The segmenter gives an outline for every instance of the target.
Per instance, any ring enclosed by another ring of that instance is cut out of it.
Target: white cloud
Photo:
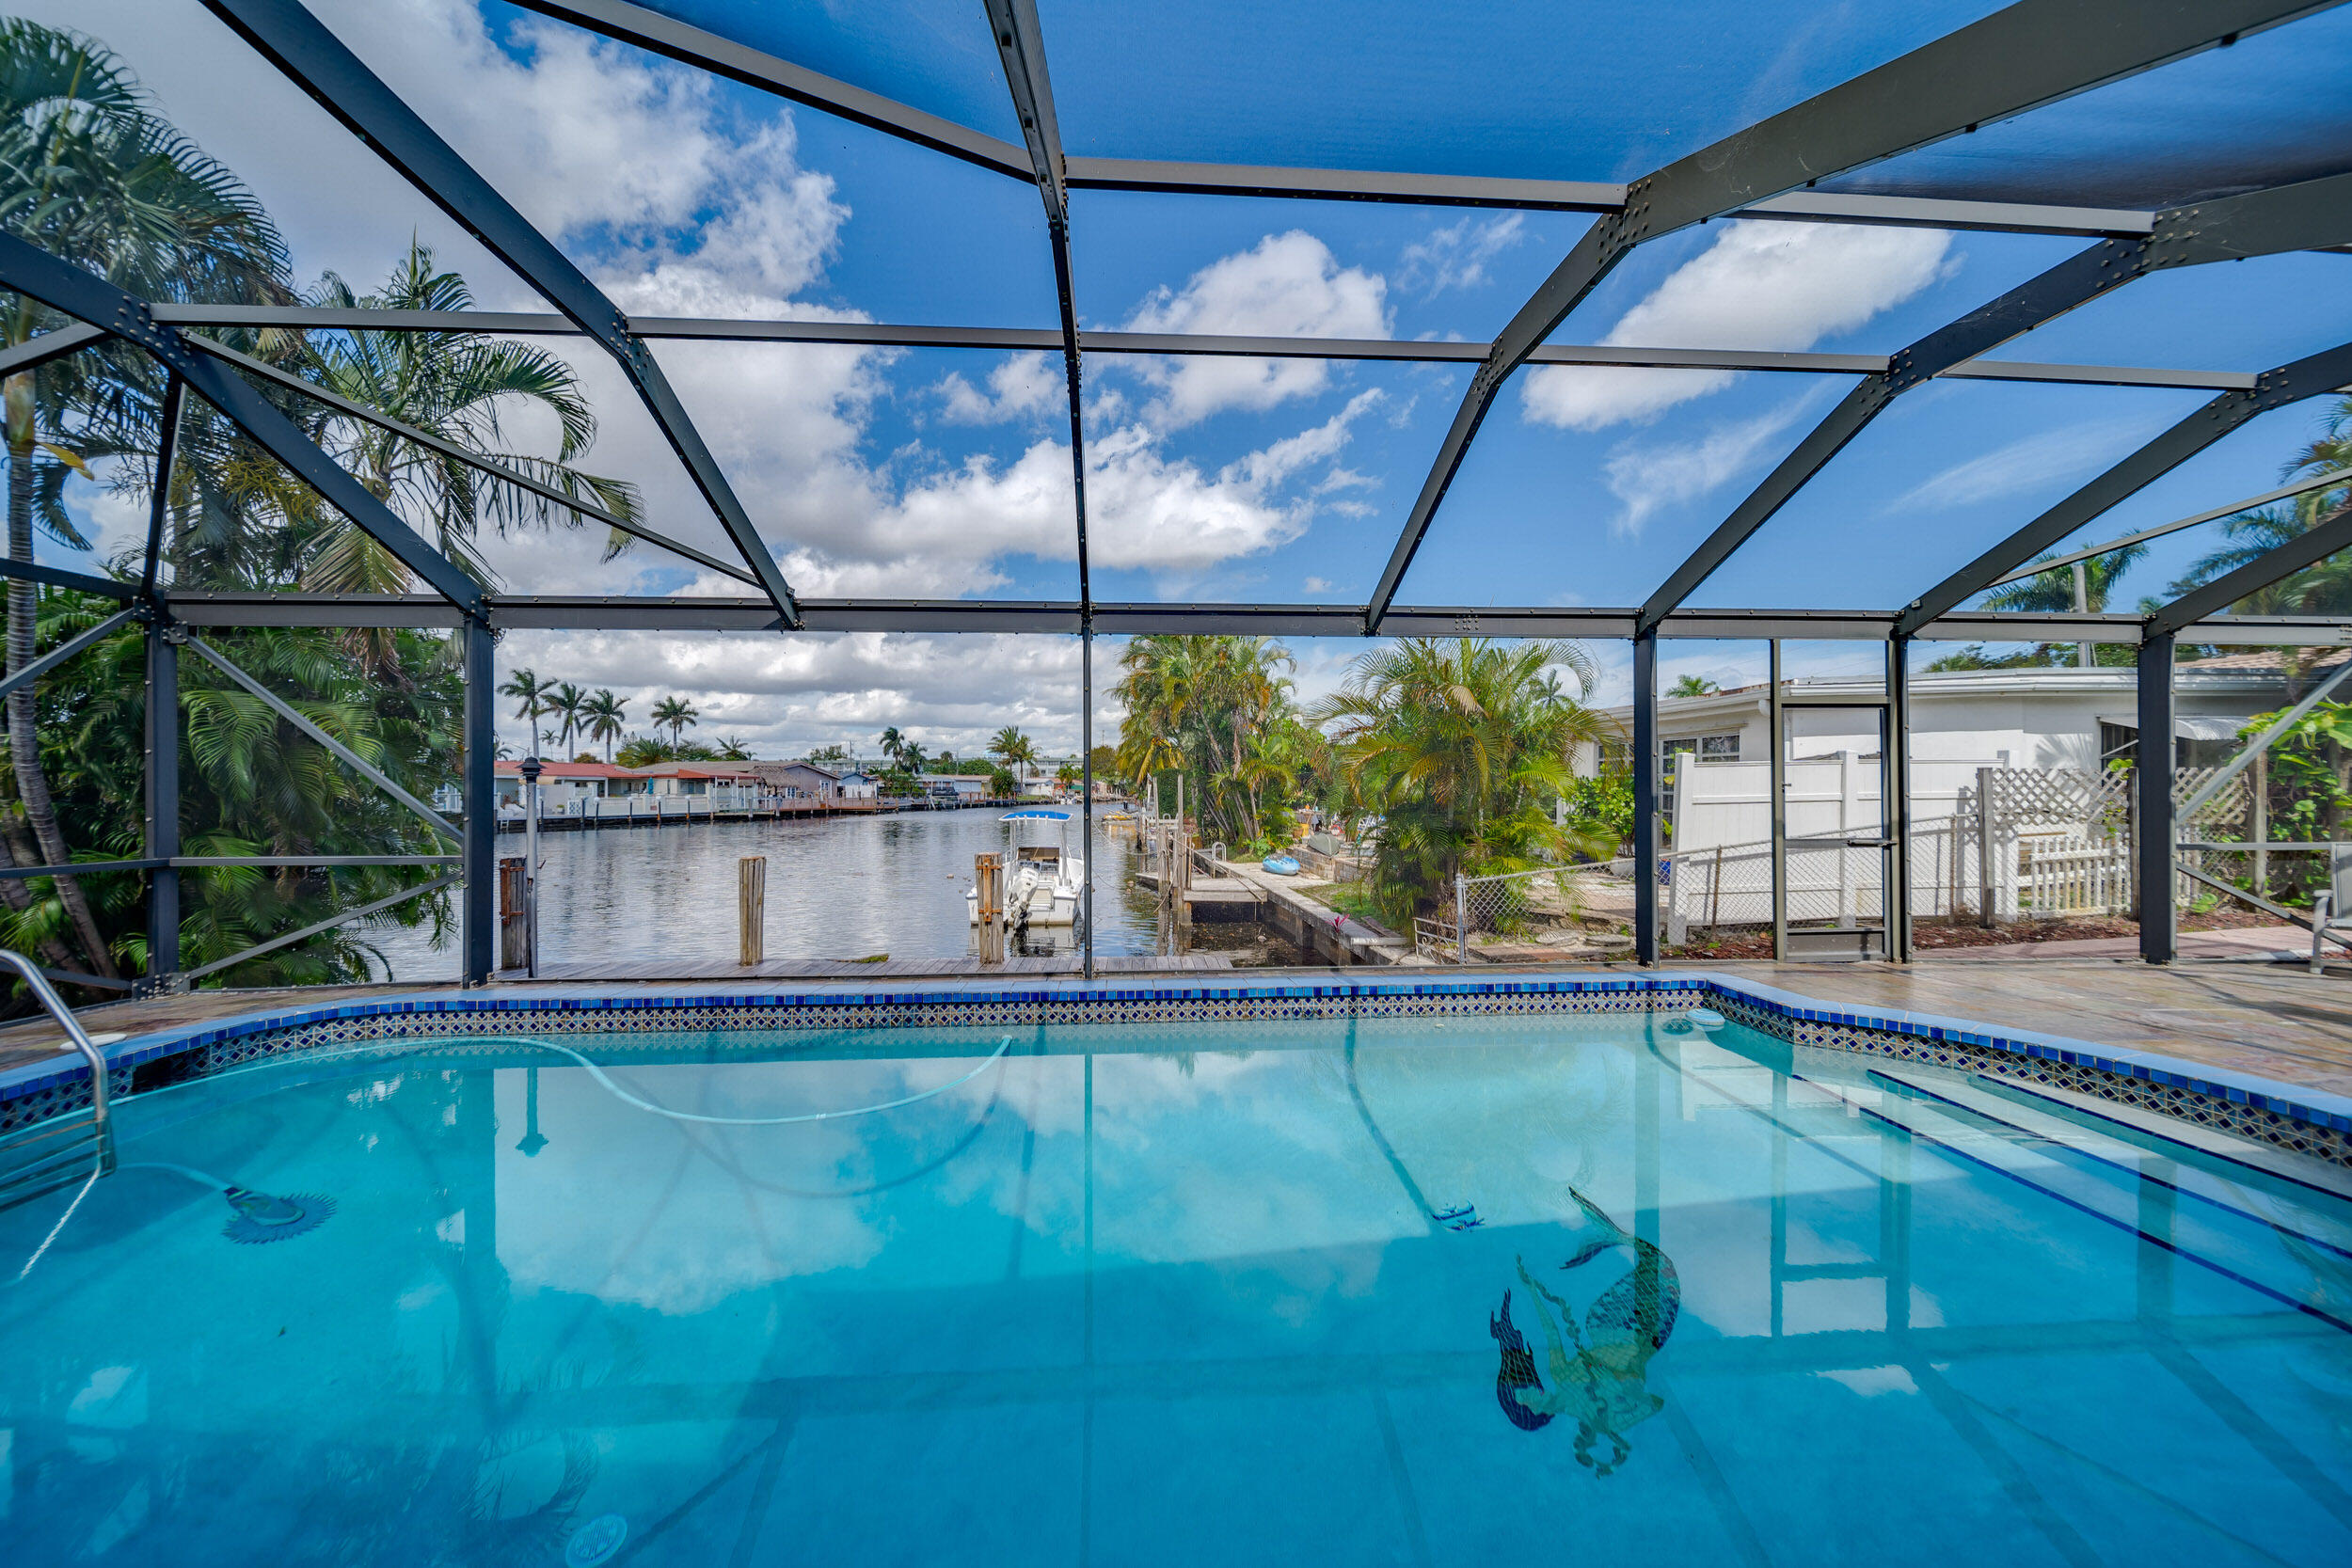
[[[644,729],[652,704],[666,695],[684,695],[701,710],[698,736],[739,735],[762,756],[796,755],[834,741],[869,752],[881,729],[896,725],[928,745],[972,752],[1003,723],[1016,723],[1050,752],[1073,752],[1078,741],[1080,651],[1076,639],[1006,635],[806,634],[783,640],[767,634],[569,633],[511,632],[499,648],[501,679],[520,666],[588,688],[610,688],[627,701],[631,730]],[[1117,716],[1107,710],[1104,651],[1097,647],[1098,734],[1116,730]],[[522,738],[523,724],[502,705],[501,732],[511,744]]]
[[[1330,580],[1317,576],[1308,576],[1302,583],[1302,592],[1311,594],[1327,594],[1332,591],[1333,586]]]
[[[1450,289],[1468,289],[1488,282],[1487,262],[1524,238],[1525,214],[1516,213],[1488,218],[1467,216],[1405,247],[1400,256],[1399,287],[1433,297]]]
[[[497,8],[494,34],[470,0],[313,0],[324,20],[630,312],[810,320],[863,318],[797,297],[824,285],[851,213],[829,175],[806,166],[793,110],[748,101],[700,74],[547,20]],[[958,595],[1003,585],[1008,557],[1073,557],[1069,446],[1048,437],[1007,457],[918,449],[878,459],[866,450],[901,351],[839,345],[663,342],[654,351],[791,581],[808,595]],[[703,706],[705,735],[739,730],[770,755],[892,724],[962,749],[1011,718],[1060,746],[1075,745],[1076,644],[1062,639],[796,639],[515,633],[500,658],[646,700],[676,690]],[[1340,465],[1354,421],[1374,408],[1401,418],[1400,400],[1366,392],[1328,418],[1222,464],[1189,454],[1177,433],[1222,408],[1266,409],[1327,391],[1335,372],[1320,362],[1202,361],[1137,367],[1139,379],[1089,395],[1089,482],[1097,562],[1184,581],[1289,542],[1370,483]],[[473,283],[485,308],[546,309],[421,197],[283,84],[200,7],[154,8],[139,0],[81,0],[56,18],[109,36],[211,149],[242,170],[287,222],[299,270],[334,266],[362,287],[375,281],[414,229]],[[1143,330],[1390,337],[1386,280],[1339,261],[1320,239],[1276,233],[1148,297],[1127,324]],[[726,560],[736,553],[614,364],[579,341],[555,339],[602,423],[584,467],[641,483],[654,526]],[[600,530],[524,531],[481,546],[513,592],[746,594],[744,585],[644,546],[602,563]],[[933,386],[943,426],[964,417],[1050,421],[1064,394],[1051,356],[1025,356]],[[109,543],[135,531],[144,517],[104,499],[89,508]],[[553,431],[522,415],[508,432],[518,451],[549,451]]]
[[[1042,352],[1019,354],[1004,359],[988,373],[986,393],[976,388],[961,372],[950,372],[933,388],[944,400],[943,418],[949,423],[983,425],[1036,417],[1065,403],[1066,392],[1062,371]]]
[[[2040,491],[2069,481],[2087,479],[2137,443],[2146,434],[2140,421],[2121,419],[2085,422],[2026,436],[1980,456],[1944,467],[1889,502],[1887,512],[1947,511],[2020,494]]]
[[[1950,235],[1927,230],[1748,220],[1730,223],[1708,249],[1677,269],[1599,340],[1604,346],[1690,347],[1804,352],[1826,337],[1853,329],[1929,286],[1946,272]],[[1526,374],[1521,414],[1531,422],[1586,431],[1655,417],[1665,409],[1728,386],[1738,372],[1549,366]]]
[[[1345,446],[1353,422],[1383,399],[1376,389],[1359,394],[1324,423],[1254,451],[1214,471],[1167,451],[1165,436],[1140,421],[1092,434],[1088,443],[1088,486],[1092,560],[1100,566],[1184,575],[1280,546],[1303,533],[1312,515],[1311,499],[1286,500],[1279,492],[1303,470],[1334,458]],[[1054,560],[1075,559],[1070,450],[1064,442],[1042,438],[1009,465],[980,454],[908,490],[902,501],[872,528],[877,543],[896,563],[962,563],[977,574],[995,554],[1018,552]]]
[[[785,299],[818,277],[849,213],[833,199],[832,179],[799,167],[790,116],[739,127],[723,112],[714,80],[564,24],[526,16],[514,19],[495,40],[471,0],[340,0],[321,6],[326,22],[544,232],[616,246],[627,260],[610,270],[622,277],[671,269],[722,278],[758,278],[768,298]]]
[[[1624,510],[1612,522],[1612,532],[1620,536],[1639,534],[1650,517],[1661,509],[1704,496],[1752,467],[1764,451],[1817,401],[1818,395],[1795,398],[1778,409],[1751,420],[1721,425],[1695,441],[1643,444],[1620,442],[1603,465],[1609,488],[1624,504]]]
[[[1131,314],[1124,326],[1137,332],[1344,338],[1386,338],[1391,335],[1385,278],[1357,268],[1342,268],[1323,241],[1300,230],[1265,237],[1250,249],[1227,256],[1194,274],[1181,290],[1158,289]],[[1252,359],[1200,356],[1140,362],[1136,371],[1160,391],[1151,415],[1160,428],[1179,428],[1229,409],[1265,410],[1293,399],[1315,396],[1329,384],[1328,363],[1306,359]]]

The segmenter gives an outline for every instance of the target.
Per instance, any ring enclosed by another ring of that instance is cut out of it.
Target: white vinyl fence
[[[1987,923],[2127,913],[2135,907],[2131,772],[2012,768],[1961,762],[1920,761],[1912,765],[1912,911],[1917,918],[1978,918]],[[1771,922],[1770,768],[1768,762],[1692,762],[1685,758],[1675,776],[1673,827],[1661,894],[1670,942],[1681,942],[1689,930],[1763,926]],[[1883,852],[1849,842],[1883,837],[1877,757],[1847,752],[1788,763],[1788,918],[1793,924],[1868,922],[1883,912]],[[2247,811],[2248,790],[2235,784],[2180,828],[2185,839],[2230,837]],[[2175,797],[2185,800],[2212,772],[2200,768],[2176,771]]]

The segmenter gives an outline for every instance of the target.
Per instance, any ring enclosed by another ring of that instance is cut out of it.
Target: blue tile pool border
[[[835,1029],[1007,1024],[1074,1025],[1361,1017],[1651,1011],[1710,1004],[1740,1022],[1792,1043],[1988,1071],[2099,1096],[2352,1166],[2352,1099],[2141,1051],[1898,1009],[1842,1006],[1710,971],[1677,971],[1641,975],[1503,974],[1477,979],[1313,980],[1032,980],[1014,987],[989,980],[946,980],[879,990],[846,982],[766,989],[739,984],[622,986],[396,994],[326,1005],[283,1006],[130,1037],[104,1048],[116,1091],[216,1072],[253,1060],[336,1045],[498,1033],[593,1033],[773,1028]],[[87,1068],[64,1055],[0,1072],[0,1133],[87,1103]]]

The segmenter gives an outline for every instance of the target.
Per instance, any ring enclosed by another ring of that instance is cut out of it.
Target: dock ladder
[[[17,971],[44,1009],[64,1028],[69,1042],[89,1066],[91,1088],[88,1106],[46,1121],[20,1137],[0,1140],[0,1211],[25,1202],[64,1185],[103,1175],[115,1168],[116,1157],[110,1107],[108,1067],[104,1056],[36,965],[22,954],[0,948],[0,962]]]

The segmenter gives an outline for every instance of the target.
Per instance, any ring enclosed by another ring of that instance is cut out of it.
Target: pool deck
[[[2352,1096],[2352,986],[2341,972],[2321,978],[2293,966],[2240,963],[2181,964],[2161,970],[2129,962],[2043,958],[2015,961],[1924,962],[1909,966],[1723,961],[1692,966],[1836,1005],[1940,1015],[2159,1054],[2336,1095]],[[536,981],[501,980],[490,991],[561,994],[634,981],[739,982],[745,978],[844,981],[969,980],[985,975],[1074,976],[1078,966],[1068,959],[1027,959],[982,970],[975,961],[788,964],[681,974],[675,965],[624,977],[598,968],[593,981],[551,974]],[[91,1033],[135,1036],[262,1010],[452,991],[455,987],[409,984],[266,990],[218,990],[100,1005],[79,1014]],[[1403,972],[1343,969],[1232,971],[1213,965],[1135,958],[1101,962],[1104,976],[1180,973],[1186,980],[1403,979]],[[34,1019],[0,1030],[0,1070],[44,1059],[63,1048],[55,1023]],[[1640,974],[1631,964],[1441,972],[1445,978],[1495,980],[1509,974]]]

